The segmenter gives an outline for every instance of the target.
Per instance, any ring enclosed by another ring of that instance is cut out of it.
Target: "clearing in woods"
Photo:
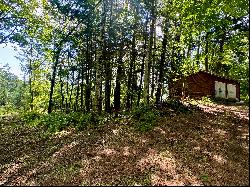
[[[1,136],[0,145],[0,185],[249,185],[249,112],[247,106],[229,106],[212,104],[214,105],[199,105],[203,109],[189,114],[180,114],[173,112],[161,119],[153,130],[143,133],[136,132],[129,124],[129,119],[123,119],[118,123],[108,123],[100,129],[91,129],[78,132],[71,128],[52,134],[48,134],[43,127],[30,127],[18,121],[18,117],[12,116],[4,116],[0,122],[0,132]]]

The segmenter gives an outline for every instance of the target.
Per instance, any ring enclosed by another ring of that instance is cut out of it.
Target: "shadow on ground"
[[[119,125],[111,123],[100,129],[76,132],[71,128],[51,136],[45,134],[45,130],[41,128],[32,128],[23,126],[13,119],[6,119],[1,121],[0,164],[0,185],[119,185],[242,185],[249,185],[249,147],[248,110],[241,111],[227,106],[218,105],[216,106],[201,106],[202,110],[187,114],[166,113],[165,117],[160,119],[157,126],[151,131],[143,134],[136,131],[124,122]]]

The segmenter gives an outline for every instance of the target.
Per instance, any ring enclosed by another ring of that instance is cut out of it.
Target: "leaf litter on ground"
[[[157,121],[151,130],[142,133],[135,129],[134,125],[128,125],[134,122],[130,117],[107,122],[99,128],[80,131],[70,127],[56,133],[48,133],[43,126],[30,127],[18,121],[18,116],[11,116],[1,119],[0,164],[0,185],[7,185],[247,185],[249,181],[249,166],[248,162],[249,156],[249,135],[248,120],[249,112],[247,107],[240,106],[210,105],[199,104],[200,110],[195,110],[191,113],[179,113],[175,111],[165,112]]]

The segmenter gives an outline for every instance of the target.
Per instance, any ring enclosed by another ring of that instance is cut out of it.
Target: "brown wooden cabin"
[[[170,97],[176,97],[183,98],[187,97],[194,98],[198,98],[198,99],[204,96],[210,97],[217,98],[235,99],[239,101],[240,99],[240,85],[238,81],[234,80],[224,77],[213,74],[204,71],[200,71],[198,72],[190,75],[184,78],[178,80],[172,83],[172,85],[169,85],[169,91]]]

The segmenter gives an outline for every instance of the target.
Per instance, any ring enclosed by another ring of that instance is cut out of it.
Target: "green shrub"
[[[22,121],[23,121],[29,125],[34,126],[39,126],[37,125],[45,126],[50,132],[54,132],[63,130],[65,127],[72,126],[79,130],[82,130],[86,128],[92,128],[105,122],[104,117],[105,116],[100,116],[96,114],[92,113],[88,113],[86,114],[78,112],[72,112],[67,114],[59,112],[53,112],[49,114],[45,114],[35,111],[30,111],[22,114]]]
[[[212,101],[211,98],[204,96],[201,98],[202,103],[206,104],[210,104],[214,102]]]
[[[132,113],[132,117],[135,121],[135,125],[134,123],[136,129],[141,132],[145,132],[153,129],[159,116],[160,116],[160,112],[157,110],[151,107],[145,106],[140,106],[142,107],[138,107],[133,110],[132,109],[131,115]]]
[[[241,96],[241,100],[244,101],[245,105],[247,105],[248,107],[249,103],[249,95],[245,95],[247,96]]]
[[[192,111],[193,107],[193,105],[189,104],[188,105],[184,105],[180,100],[176,99],[169,99],[167,100],[163,103],[164,107],[169,108],[177,112],[184,113],[188,113]]]
[[[77,124],[75,125],[78,130],[82,130],[88,127],[90,127],[94,125],[94,121],[92,113],[88,113],[80,116],[79,117]]]
[[[53,132],[60,131],[65,128],[65,127],[69,125],[66,115],[62,113],[58,113],[54,112],[53,113],[47,114],[42,117],[40,121],[40,124],[47,127],[50,132]]]
[[[40,125],[41,121],[43,118],[45,114],[37,111],[24,111],[26,112],[21,112],[20,115],[21,121],[30,126],[31,126],[35,127]]]

